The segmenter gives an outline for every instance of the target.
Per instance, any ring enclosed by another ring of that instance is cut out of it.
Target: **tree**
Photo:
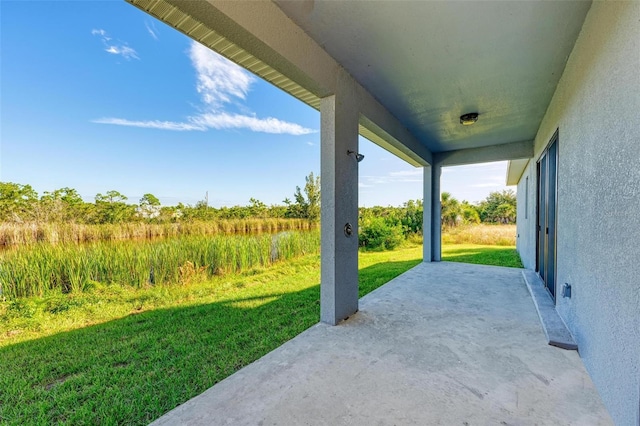
[[[209,207],[207,200],[201,200],[196,202],[195,206],[187,205],[189,206],[183,206],[180,202],[178,205],[178,209],[181,213],[180,217],[187,221],[196,220],[212,220],[216,218],[216,211],[213,207]],[[222,212],[222,218],[226,214],[223,207]]]
[[[294,202],[291,202],[288,198],[283,201],[287,206],[287,217],[296,218],[303,218],[311,220],[318,220],[320,217],[320,208],[321,192],[320,177],[315,177],[312,171],[305,179],[306,182],[303,191],[298,185],[294,194]]]
[[[423,201],[418,199],[419,200],[410,200],[404,203],[403,207],[401,210],[401,216],[400,220],[405,234],[421,232],[423,227]]]
[[[461,204],[461,211],[463,220],[465,224],[476,224],[480,223],[480,218],[478,210],[476,206],[471,204],[467,200],[463,200]]]
[[[125,202],[127,197],[115,190],[111,190],[104,195],[100,193],[97,194],[95,198],[96,212],[96,221],[99,223],[119,223],[129,218],[129,208]]]
[[[503,223],[503,224],[514,223],[516,219],[516,194],[511,190],[504,190],[500,192],[499,191],[491,192],[485,200],[481,202],[479,207],[481,220],[484,222]]]
[[[41,198],[38,207],[38,219],[46,221],[56,221],[75,222],[83,220],[84,208],[85,204],[78,192],[72,188],[65,187],[57,189],[52,192],[45,192]]]
[[[516,219],[516,206],[510,203],[503,203],[498,205],[495,211],[495,217],[499,223],[507,224],[508,223],[514,223]]]
[[[265,218],[267,215],[267,208],[266,204],[259,200],[254,198],[250,198],[250,204],[248,207],[249,212],[249,216],[255,218]]]
[[[441,192],[441,221],[443,227],[447,226],[452,227],[457,225],[461,220],[462,216],[462,212],[459,201],[453,197],[450,193],[446,192]]]
[[[114,190],[110,190],[105,195],[98,193],[95,198],[96,202],[113,203],[125,202],[128,198],[119,192]]]
[[[152,194],[147,193],[142,196],[139,202],[139,206],[137,210],[138,215],[146,219],[155,219],[160,216],[161,206],[159,199]]]
[[[278,205],[272,205],[268,207],[268,217],[273,218],[286,218],[287,208],[286,206]]]
[[[158,198],[152,194],[148,193],[144,194],[142,198],[140,199],[139,204],[141,206],[160,206],[161,204]]]
[[[29,185],[23,185],[10,182],[0,182],[0,219],[6,221],[22,222],[33,218],[34,209],[38,199],[36,191]]]

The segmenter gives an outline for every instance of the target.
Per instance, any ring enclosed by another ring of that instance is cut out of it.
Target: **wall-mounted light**
[[[471,113],[469,113],[461,115],[460,118],[460,122],[461,124],[466,126],[474,124],[478,119],[479,114],[475,112]]]
[[[352,150],[348,150],[347,153],[347,155],[353,155],[357,162],[361,162],[364,158],[365,156]]]

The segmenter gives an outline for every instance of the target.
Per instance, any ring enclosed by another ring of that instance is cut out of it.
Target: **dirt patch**
[[[76,376],[76,374],[70,374],[68,375],[64,375],[50,381],[43,385],[44,389],[48,391],[49,390],[53,389],[53,388],[62,384],[72,378]]]

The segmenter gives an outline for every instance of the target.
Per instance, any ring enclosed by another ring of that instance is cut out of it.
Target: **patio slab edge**
[[[524,280],[531,295],[539,317],[543,329],[549,345],[568,350],[577,350],[578,346],[570,332],[556,310],[553,300],[546,290],[543,282],[539,276],[533,271],[525,269],[522,273]]]

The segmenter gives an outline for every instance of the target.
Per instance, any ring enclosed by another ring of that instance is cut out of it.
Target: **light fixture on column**
[[[347,153],[349,155],[353,155],[357,162],[361,162],[364,158],[364,155],[356,152],[352,150],[348,150]]]
[[[474,124],[478,119],[479,114],[477,112],[474,112],[470,113],[464,114],[460,116],[460,122],[461,124],[466,126]]]

